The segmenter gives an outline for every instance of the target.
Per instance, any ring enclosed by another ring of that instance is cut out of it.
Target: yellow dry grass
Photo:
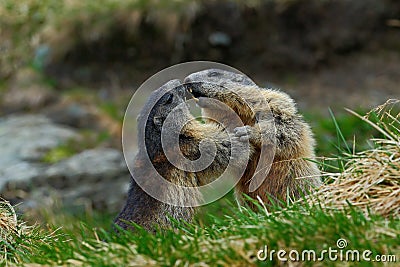
[[[18,227],[17,218],[15,212],[12,206],[7,201],[3,200],[0,199],[0,236],[1,240],[6,240],[9,235],[13,233],[17,233],[17,225]]]
[[[0,257],[0,265],[4,260],[7,261],[7,248],[8,250],[7,244],[12,242],[14,236],[18,235],[18,226],[17,217],[13,208],[8,202],[0,198],[0,255],[5,255],[2,257]]]
[[[345,166],[344,171],[339,174],[328,174],[334,181],[324,185],[314,194],[308,198],[313,204],[317,203],[325,208],[344,209],[349,207],[349,205],[360,208],[368,215],[370,212],[384,216],[400,217],[400,119],[399,108],[400,100],[388,100],[386,103],[373,110],[363,117],[350,110],[347,110],[366,122],[379,131],[383,137],[370,140],[376,145],[371,149],[350,155],[350,159]],[[378,116],[378,122],[373,122],[371,119],[372,113]]]

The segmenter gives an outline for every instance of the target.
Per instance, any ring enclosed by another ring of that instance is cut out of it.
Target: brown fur
[[[172,155],[176,155],[179,150],[190,160],[194,160],[200,157],[199,144],[206,138],[213,140],[217,148],[216,157],[210,166],[201,171],[195,172],[184,171],[172,165],[166,156],[164,149],[161,145],[161,128],[168,114],[176,107],[184,102],[184,89],[177,80],[173,80],[153,92],[138,118],[139,140],[145,140],[145,146],[139,144],[139,149],[132,172],[133,177],[143,178],[145,183],[149,182],[151,177],[155,175],[151,169],[152,165],[163,178],[174,184],[189,187],[195,187],[206,184],[218,177],[226,168],[230,160],[232,142],[236,142],[240,149],[245,145],[234,136],[230,136],[218,124],[202,124],[193,118],[187,106],[183,106],[172,120],[174,124],[170,131],[183,127],[181,132],[171,132],[171,134],[179,134],[179,146],[167,146],[166,150],[172,150]],[[176,206],[161,202],[147,194],[137,183],[135,179],[131,179],[131,183],[126,204],[115,220],[116,224],[125,229],[130,228],[130,221],[138,224],[151,231],[156,227],[165,227],[171,224],[169,217],[179,220],[190,221],[194,213],[195,209],[191,207],[183,207],[189,203],[202,197],[195,192],[191,195],[179,190],[172,192],[163,188],[158,189],[158,194],[177,200],[180,205]],[[240,162],[242,158],[232,163],[238,166],[246,166],[247,162]],[[150,183],[151,187],[158,188],[160,185]],[[164,96],[156,102],[156,98],[164,94]],[[146,113],[151,110],[149,117]],[[145,129],[144,136],[141,129]],[[166,100],[169,96],[171,101]]]
[[[288,197],[295,199],[301,197],[321,184],[320,173],[316,164],[308,160],[315,158],[314,149],[315,142],[310,128],[298,113],[293,100],[286,94],[278,90],[261,88],[255,85],[249,85],[234,81],[231,76],[237,77],[241,75],[219,70],[207,70],[189,75],[185,81],[195,96],[199,96],[199,103],[203,110],[203,115],[214,119],[220,122],[229,124],[230,118],[216,106],[207,105],[205,97],[214,98],[226,104],[236,112],[247,126],[248,136],[255,152],[250,160],[245,173],[235,188],[238,201],[243,203],[242,194],[246,194],[255,199],[259,197],[266,203],[270,203],[270,198],[286,201]],[[253,176],[260,158],[262,136],[256,124],[262,125],[265,121],[257,121],[257,114],[268,110],[263,99],[267,101],[273,116],[276,129],[276,139],[275,156],[270,170],[261,186],[255,192],[249,192],[249,184]],[[212,71],[219,74],[219,80],[213,76],[208,75]]]

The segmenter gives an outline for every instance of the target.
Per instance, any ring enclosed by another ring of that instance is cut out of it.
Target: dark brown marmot
[[[245,169],[248,159],[239,157],[233,160],[231,156],[250,148],[235,136],[229,135],[221,126],[214,123],[210,124],[203,124],[194,118],[185,102],[185,89],[178,80],[172,80],[152,93],[138,117],[138,151],[132,172],[135,179],[131,178],[131,183],[126,204],[115,220],[116,224],[125,229],[130,228],[129,222],[133,222],[142,226],[148,230],[152,230],[156,227],[164,227],[171,224],[169,217],[179,220],[190,221],[194,213],[193,204],[203,197],[196,190],[184,191],[186,190],[168,188],[154,182],[153,178],[159,174],[166,180],[176,185],[194,188],[208,183],[221,175],[230,161],[236,167]],[[200,143],[207,140],[215,145],[215,157],[207,168],[197,171],[187,171],[175,166],[170,162],[178,159],[167,158],[167,154],[173,156],[182,153],[185,158],[193,162],[201,157],[211,157],[212,152],[207,145],[200,149]],[[162,145],[162,133],[166,129],[169,136],[179,136],[179,143],[175,145],[169,143]],[[157,200],[148,194],[139,185],[137,179],[141,180],[141,185],[152,188]],[[163,203],[162,199],[166,199],[173,202]],[[165,129],[166,120],[171,124]],[[140,140],[145,140],[141,144]]]
[[[315,142],[310,128],[297,111],[294,101],[287,94],[275,89],[266,89],[258,87],[247,76],[217,69],[209,69],[189,75],[184,81],[185,86],[190,89],[193,95],[199,99],[198,104],[202,109],[203,115],[221,123],[232,130],[235,126],[230,126],[230,118],[214,104],[209,104],[206,98],[212,98],[220,101],[232,108],[240,117],[246,126],[234,129],[235,134],[243,141],[250,140],[255,151],[240,182],[236,186],[236,195],[239,202],[243,202],[242,198],[243,192],[256,200],[258,196],[266,203],[270,203],[270,198],[277,200],[287,201],[287,198],[296,199],[308,193],[321,184],[320,172],[316,164],[311,161],[315,156],[314,150]],[[271,134],[271,119],[275,126],[275,140],[274,147],[275,153],[272,165],[268,173],[264,174],[263,182],[254,192],[249,187],[255,173],[257,164],[263,159],[259,157],[264,134]],[[269,109],[271,115],[265,119],[257,119],[260,113],[268,113]],[[260,132],[260,128],[266,132]]]

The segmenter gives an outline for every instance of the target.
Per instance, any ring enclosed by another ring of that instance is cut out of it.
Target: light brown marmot
[[[255,150],[244,174],[236,187],[236,195],[239,202],[243,203],[242,197],[243,192],[256,200],[258,196],[266,203],[270,203],[270,198],[287,202],[288,198],[295,199],[305,195],[321,184],[320,172],[316,164],[312,161],[315,157],[314,149],[315,143],[310,127],[297,112],[294,100],[285,93],[275,89],[266,89],[258,87],[247,76],[217,69],[209,69],[189,75],[184,81],[185,86],[190,89],[193,95],[199,99],[198,103],[202,110],[203,116],[212,118],[230,128],[243,141],[249,140]],[[270,121],[257,119],[260,113],[268,112],[269,108],[272,114],[271,118],[275,125],[275,153],[272,165],[261,185],[254,191],[249,190],[249,185],[254,176],[257,164],[264,159],[260,159],[261,144],[264,136],[270,134]],[[236,126],[229,126],[231,118],[214,104],[210,104],[207,98],[212,98],[222,102],[234,110],[240,117],[246,126],[232,129]],[[267,132],[260,132],[260,128]]]

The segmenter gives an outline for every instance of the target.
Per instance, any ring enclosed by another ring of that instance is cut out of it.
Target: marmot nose
[[[199,83],[204,81],[204,78],[200,76],[194,74],[190,74],[192,75],[187,76],[183,81],[184,84],[189,83]]]
[[[184,84],[187,83],[191,83],[192,81],[191,77],[189,76],[185,78],[183,82]]]

